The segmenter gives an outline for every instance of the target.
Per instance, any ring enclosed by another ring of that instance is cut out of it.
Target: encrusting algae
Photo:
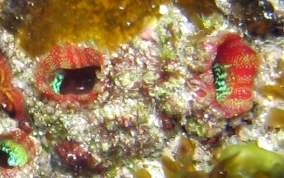
[[[6,0],[3,5],[3,9],[0,15],[1,26],[14,35],[20,45],[26,52],[32,56],[42,55],[46,52],[59,41],[66,41],[78,43],[92,39],[96,41],[99,46],[114,49],[121,43],[130,41],[133,37],[141,32],[146,24],[150,22],[159,16],[159,6],[165,3],[169,3],[170,0],[154,0],[148,1],[138,0],[134,1],[130,0],[117,1],[107,0],[66,0],[62,1],[50,0],[28,0],[20,1]]]

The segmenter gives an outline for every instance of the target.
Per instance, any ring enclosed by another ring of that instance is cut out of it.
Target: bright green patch
[[[228,76],[228,71],[230,67],[230,65],[220,65],[219,63],[215,63],[213,67],[214,82],[215,84],[216,98],[218,102],[220,102],[224,101],[227,97],[227,96],[231,94],[231,90],[230,90],[226,81],[226,80]]]
[[[12,140],[4,140],[0,145],[0,147],[1,151],[7,154],[8,156],[7,164],[10,166],[18,166],[20,167],[26,164],[28,160],[28,155],[25,149],[20,145],[16,143]]]
[[[59,94],[60,92],[60,88],[62,84],[64,77],[64,75],[57,73],[56,73],[54,78],[52,82],[51,81],[50,85],[55,93]]]

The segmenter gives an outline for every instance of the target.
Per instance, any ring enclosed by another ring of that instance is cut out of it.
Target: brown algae
[[[182,137],[180,140],[177,150],[176,155],[176,160],[172,160],[172,159],[166,156],[162,156],[161,161],[164,173],[166,178],[186,178],[188,177],[203,178],[207,177],[204,171],[196,171],[194,165],[194,160],[193,158],[196,151],[197,145],[195,141]]]
[[[76,43],[84,41],[95,40],[100,47],[115,49],[119,43],[130,41],[132,37],[140,33],[146,24],[154,20],[159,16],[159,5],[169,3],[170,0],[152,0],[148,1],[138,0],[134,1],[130,0],[117,1],[107,0],[65,0],[61,1],[51,0],[25,0],[21,1],[7,0],[2,3],[3,9],[0,15],[0,25],[10,32],[16,37],[19,44],[29,55],[34,56],[40,55],[46,52],[59,41],[66,41]]]
[[[276,128],[284,128],[284,110],[276,108],[275,109],[274,107],[270,109],[266,120],[266,124],[271,127]]]

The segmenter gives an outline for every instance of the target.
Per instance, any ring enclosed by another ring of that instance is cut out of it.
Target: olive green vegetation
[[[146,169],[142,168],[140,169],[138,169],[138,170],[134,172],[134,178],[151,178],[151,175],[150,174]]]
[[[257,146],[256,142],[252,142],[245,145],[235,145],[229,146],[222,151],[219,157],[218,162],[215,166],[211,172],[209,177],[212,178],[255,178],[259,177],[264,178],[277,178],[284,177],[284,158],[280,155],[276,153],[268,151]]]
[[[207,178],[207,176],[205,172],[201,171],[196,171],[194,167],[193,158],[194,153],[197,146],[195,141],[182,137],[180,140],[177,150],[176,156],[176,160],[173,161],[172,159],[166,156],[162,156],[161,161],[162,167],[166,178]],[[138,170],[134,172],[134,177],[137,178],[151,178],[151,176],[147,170],[145,169],[138,169]]]
[[[201,122],[199,122],[199,120],[195,118],[191,118],[193,117],[186,119],[186,124],[184,126],[185,130],[189,133],[193,133],[191,134],[196,135],[199,137],[206,137],[208,134],[206,127],[206,125],[205,125]]]
[[[60,140],[61,141],[66,140],[68,135],[68,131],[63,125],[62,121],[59,119],[55,121],[48,117],[45,120],[45,128],[36,127],[37,129],[41,129],[46,131],[45,134],[46,138],[50,143],[55,144]]]
[[[284,110],[276,108],[271,108],[269,111],[268,115],[266,119],[266,125],[271,127],[274,128],[284,128]]]
[[[165,156],[161,157],[161,161],[164,172],[166,178],[205,178],[207,177],[204,171],[196,171],[194,167],[194,163],[193,158],[197,145],[195,141],[182,137],[177,148],[176,159],[175,161],[171,160],[169,157]]]
[[[258,91],[269,99],[271,100],[284,98],[284,88],[280,85],[277,84],[273,85],[269,85],[261,86],[258,90]]]
[[[146,1],[142,0],[124,0],[120,1],[106,0],[25,0],[20,1],[6,0],[3,4],[3,9],[0,16],[1,25],[10,32],[15,35],[19,44],[26,52],[32,56],[40,55],[46,52],[55,44],[61,41],[67,41],[75,43],[91,40],[95,40],[100,47],[105,47],[110,49],[114,49],[121,43],[130,41],[132,37],[140,33],[146,25],[160,16],[158,7],[162,4],[168,4],[171,0],[150,0]]]
[[[163,156],[161,160],[164,172],[166,178],[207,178],[206,174],[202,171],[189,170],[183,165],[178,161],[172,161],[169,157]]]

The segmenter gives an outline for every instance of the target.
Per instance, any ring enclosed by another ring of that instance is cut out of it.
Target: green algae
[[[218,159],[219,162],[215,166],[211,172],[209,177],[212,178],[236,178],[234,177],[245,178],[258,177],[269,178],[284,177],[284,158],[280,155],[276,153],[268,151],[257,146],[256,142],[252,142],[245,145],[235,145],[229,146],[222,151]]]
[[[206,137],[208,133],[207,132],[206,126],[202,123],[200,123],[198,119],[191,117],[186,120],[186,125],[185,123],[184,127],[187,132],[200,137]]]
[[[195,171],[187,170],[187,168],[183,166],[185,165],[179,164],[181,163],[177,161],[173,161],[168,157],[165,156],[161,158],[163,159],[161,160],[164,172],[166,178],[207,178],[206,174],[202,171]]]
[[[153,21],[159,16],[159,5],[170,3],[170,0],[151,0],[147,1],[139,0],[134,1],[130,0],[117,1],[107,0],[64,0],[60,1],[52,0],[28,0],[18,1],[8,0],[3,3],[3,9],[0,15],[1,26],[16,36],[18,44],[29,54],[35,56],[43,54],[59,41],[67,41],[77,43],[84,41],[94,40],[101,47],[105,47],[110,49],[114,49],[121,43],[130,41],[132,37],[140,33],[146,25]]]

